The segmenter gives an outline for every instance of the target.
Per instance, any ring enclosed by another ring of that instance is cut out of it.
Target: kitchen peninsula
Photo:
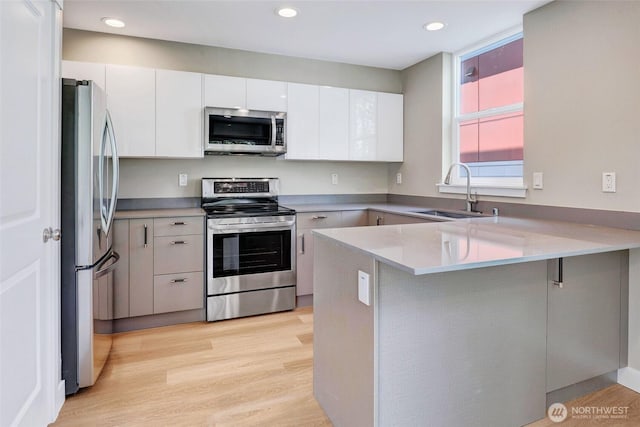
[[[548,405],[594,389],[603,383],[616,381],[618,369],[627,365],[627,316],[629,283],[637,279],[628,269],[635,264],[640,243],[640,232],[567,223],[494,217],[449,222],[315,230],[314,289],[314,395],[335,425],[364,426],[411,425],[456,426],[521,426],[544,417]]]

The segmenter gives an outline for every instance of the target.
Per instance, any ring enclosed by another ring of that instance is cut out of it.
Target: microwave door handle
[[[277,132],[276,119],[275,115],[271,115],[271,144],[272,148],[275,148],[276,144]]]

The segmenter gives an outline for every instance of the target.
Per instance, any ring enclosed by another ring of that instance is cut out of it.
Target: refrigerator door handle
[[[94,278],[97,279],[104,276],[109,273],[113,271],[116,267],[116,266],[120,259],[120,255],[116,252],[112,251],[110,255],[106,257],[96,266],[96,270],[94,274]],[[110,264],[105,267],[105,264],[112,259],[114,260]]]
[[[102,228],[106,236],[109,235],[115,212],[119,181],[119,160],[117,152],[117,145],[110,114],[108,110],[106,110],[104,127],[103,131],[100,151],[99,168],[99,185],[100,213]],[[106,196],[104,193],[104,167],[106,160],[107,138],[109,141],[112,158],[112,173],[113,177],[111,197],[108,209],[106,205]]]

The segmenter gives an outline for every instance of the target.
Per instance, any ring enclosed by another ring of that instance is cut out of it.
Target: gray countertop
[[[184,217],[205,216],[205,212],[199,208],[178,208],[174,209],[155,209],[133,210],[124,210],[116,211],[115,215],[115,219],[130,219],[145,218],[178,217]]]
[[[611,228],[552,221],[545,221],[500,217],[486,217],[433,223],[313,230],[317,237],[330,239],[340,244],[372,256],[379,261],[416,275],[476,268],[628,249],[640,248],[640,232]]]

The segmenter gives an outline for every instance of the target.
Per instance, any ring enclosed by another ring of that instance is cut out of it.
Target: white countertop
[[[372,256],[377,260],[416,275],[485,267],[636,248],[640,248],[640,231],[635,231],[562,222],[533,220],[502,217],[481,218],[432,223],[314,230],[314,234],[318,237],[331,239],[341,244]]]

